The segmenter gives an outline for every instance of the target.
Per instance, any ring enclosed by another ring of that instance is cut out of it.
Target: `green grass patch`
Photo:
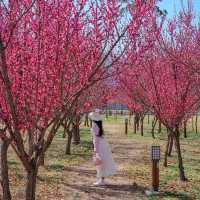
[[[186,176],[188,177],[189,182],[183,184],[179,182],[179,175],[176,152],[173,148],[172,156],[168,158],[169,165],[167,168],[163,167],[163,160],[167,134],[166,130],[162,125],[162,132],[158,134],[158,123],[155,128],[155,133],[156,139],[153,139],[151,133],[152,121],[153,117],[149,116],[149,124],[147,116],[144,121],[144,136],[141,136],[140,131],[134,134],[133,125],[133,120],[131,120],[131,124],[129,124],[127,137],[124,133],[124,122],[125,116],[118,115],[117,118],[109,116],[107,119],[103,115],[105,131],[108,132],[108,139],[116,150],[114,153],[117,152],[117,145],[122,149],[121,156],[127,157],[127,155],[123,155],[123,144],[129,143],[129,147],[125,145],[125,148],[134,148],[140,153],[133,154],[133,158],[125,160],[121,175],[124,180],[127,178],[130,182],[134,182],[138,185],[147,188],[151,188],[151,173],[150,146],[153,144],[157,144],[161,146],[160,177],[160,186],[161,192],[160,196],[155,196],[147,198],[142,195],[141,199],[158,200],[200,200],[200,123],[198,124],[199,134],[195,133],[194,128],[190,122],[187,127],[188,134],[188,138],[183,138],[183,134],[181,137],[181,146]],[[67,138],[63,138],[63,129],[61,128],[54,139],[52,144],[45,156],[45,166],[40,168],[38,177],[39,181],[39,188],[44,188],[50,191],[50,188],[60,187],[63,188],[67,187],[67,184],[72,184],[70,177],[74,175],[70,169],[77,168],[81,165],[86,163],[91,160],[92,152],[92,142],[90,128],[88,128],[81,126],[80,132],[81,140],[80,145],[72,145],[71,155],[65,155],[65,151],[67,140]],[[16,155],[10,148],[9,153],[8,160],[10,171],[12,178],[11,184],[16,188],[21,184],[21,188],[24,188],[25,177],[26,175],[24,169]],[[109,129],[111,129],[114,128],[114,133],[109,133]],[[66,196],[72,197],[72,193],[66,193]],[[115,141],[112,142],[112,136],[115,136],[116,133]],[[138,195],[134,192],[133,199]],[[123,140],[121,145],[114,143],[121,143],[120,139]],[[130,141],[133,141],[133,146],[131,146]],[[79,197],[79,193],[77,193],[77,200]],[[138,145],[135,148],[134,143]],[[76,194],[77,190],[73,193]]]

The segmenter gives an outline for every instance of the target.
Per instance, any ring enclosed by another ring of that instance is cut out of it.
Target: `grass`
[[[153,144],[157,144],[161,146],[161,150],[162,154],[160,165],[160,187],[162,192],[159,197],[150,197],[151,200],[156,199],[182,199],[195,199],[200,200],[200,138],[200,133],[196,134],[192,129],[192,124],[188,122],[187,129],[188,138],[183,138],[183,134],[181,137],[181,145],[186,175],[190,181],[186,183],[180,183],[177,178],[179,174],[177,163],[177,159],[175,150],[173,150],[173,155],[168,159],[169,165],[167,168],[163,167],[163,156],[165,148],[166,140],[166,129],[162,128],[162,133],[158,135],[157,131],[158,127],[156,125],[155,133],[156,139],[152,139],[151,132],[151,124],[147,124],[147,117],[144,122],[144,136],[142,137],[139,132],[136,134],[133,133],[133,128],[129,124],[129,131],[127,137],[132,140],[139,141],[143,144],[149,145]],[[144,184],[144,182],[150,183],[151,179],[149,176],[149,169],[144,161],[135,166],[131,165],[128,167],[128,171],[129,175],[139,183]],[[122,116],[121,119],[121,126],[124,126],[124,121]],[[113,119],[108,121],[108,123],[113,123],[116,121]],[[149,159],[145,155],[145,159]],[[152,116],[149,120],[152,121]],[[143,180],[146,176],[145,181]],[[119,121],[120,119],[116,119]]]
[[[169,165],[167,168],[163,167],[163,153],[165,149],[166,137],[166,130],[162,127],[162,133],[158,134],[157,131],[158,127],[156,125],[155,133],[156,139],[152,139],[151,134],[151,125],[152,117],[150,117],[150,124],[148,124],[147,118],[145,118],[144,127],[144,136],[142,137],[138,131],[137,135],[133,133],[133,123],[129,124],[128,135],[124,136],[124,116],[117,116],[117,118],[109,116],[109,118],[104,120],[104,124],[107,128],[107,130],[112,129],[113,126],[117,125],[118,129],[117,130],[120,138],[132,141],[139,146],[131,147],[130,151],[138,150],[141,153],[135,153],[136,155],[131,160],[127,160],[124,164],[124,179],[128,179],[144,187],[149,188],[151,184],[151,165],[149,152],[151,144],[160,144],[162,155],[160,165],[160,186],[161,192],[160,196],[154,196],[147,198],[150,200],[200,200],[200,123],[198,124],[199,132],[198,134],[194,133],[191,122],[188,125],[188,138],[181,138],[181,146],[183,154],[185,171],[190,182],[184,183],[180,183],[178,179],[178,172],[176,152],[173,150],[172,158],[171,156],[168,161]],[[64,155],[67,139],[62,137],[63,130],[60,129],[45,157],[45,166],[40,169],[38,177],[38,199],[43,200],[50,199],[48,200],[66,199],[79,199],[83,197],[79,190],[75,190],[74,192],[70,192],[65,188],[75,180],[73,179],[74,173],[68,169],[81,166],[86,163],[91,159],[92,151],[92,147],[91,136],[89,128],[81,127],[81,144],[76,146],[72,146],[72,155]],[[9,172],[11,176],[11,188],[14,193],[15,200],[22,199],[21,194],[24,190],[25,182],[25,172],[22,166],[13,151],[10,148],[9,153]],[[138,195],[134,193],[133,199],[148,199],[142,194]],[[77,180],[84,175],[80,172],[78,177],[76,177]],[[84,195],[88,194],[88,189],[87,191]],[[112,142],[112,138],[110,138],[110,142]],[[118,144],[111,144],[114,146]]]
[[[78,145],[72,145],[71,155],[65,155],[65,147],[67,142],[67,138],[62,138],[63,129],[59,130],[59,131],[45,157],[45,166],[40,168],[38,176],[38,199],[45,200],[45,196],[49,198],[51,189],[53,192],[65,177],[66,178],[68,176],[62,177],[63,173],[67,171],[67,168],[80,165],[85,162],[91,157],[92,151],[92,145],[90,132],[89,128],[81,128],[81,143]],[[14,199],[18,200],[24,199],[25,178],[26,174],[24,169],[20,162],[16,156],[12,149],[9,149],[8,157],[9,171],[11,179],[11,189],[14,194]]]

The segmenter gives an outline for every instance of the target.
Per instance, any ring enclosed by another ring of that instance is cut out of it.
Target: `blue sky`
[[[159,7],[163,9],[166,9],[168,13],[167,17],[170,18],[174,15],[174,13],[179,11],[181,8],[181,0],[163,0],[160,4],[159,2]],[[194,0],[192,1],[193,3],[193,8],[195,12],[199,17],[200,15],[200,0]],[[187,5],[188,0],[182,0],[185,6],[186,5]]]

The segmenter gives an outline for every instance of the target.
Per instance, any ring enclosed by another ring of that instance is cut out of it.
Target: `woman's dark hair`
[[[94,123],[96,123],[99,129],[99,134],[96,136],[102,137],[104,134],[102,123],[102,121],[94,121]]]

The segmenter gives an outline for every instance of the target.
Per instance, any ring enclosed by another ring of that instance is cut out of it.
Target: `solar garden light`
[[[152,195],[160,193],[159,192],[159,169],[160,153],[160,146],[156,145],[152,145],[151,148],[151,152],[152,168],[152,190],[150,191],[146,191],[147,196],[148,195]]]

